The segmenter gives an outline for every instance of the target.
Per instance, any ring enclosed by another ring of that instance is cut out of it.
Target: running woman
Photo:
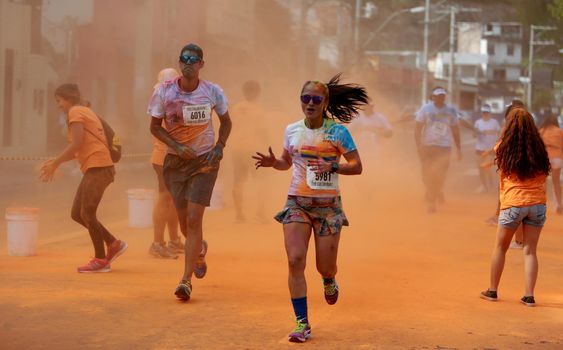
[[[169,147],[163,165],[163,174],[166,186],[170,192],[176,208],[182,233],[186,237],[185,250],[185,264],[183,276],[175,291],[177,298],[186,301],[190,299],[192,290],[191,278],[193,273],[198,278],[203,278],[208,270],[205,258],[208,244],[203,239],[202,225],[205,208],[209,206],[220,163],[232,125],[228,110],[227,100],[221,88],[217,85],[199,78],[200,71],[204,66],[203,51],[199,46],[192,43],[183,47],[180,52],[179,65],[182,75],[173,80],[165,82],[156,89],[151,98],[147,112],[152,116],[150,130],[153,135]],[[218,116],[220,123],[218,139],[216,143],[211,113],[213,109]],[[166,128],[162,126],[163,118]]]
[[[163,165],[167,150],[167,146],[155,137],[153,135],[153,149],[151,155],[151,163],[157,177],[158,183],[158,198],[155,206],[153,209],[153,220],[154,224],[153,231],[153,242],[149,249],[149,254],[157,258],[174,259],[178,257],[177,253],[184,253],[184,245],[178,235],[178,218],[171,195],[166,188],[163,175]],[[172,80],[179,76],[178,70],[172,68],[167,68],[160,71],[157,77],[157,82],[154,87],[155,90],[166,81]],[[164,232],[167,226],[170,238],[167,247],[164,237]]]
[[[418,153],[421,161],[423,182],[426,188],[426,199],[428,203],[428,213],[435,213],[437,202],[444,202],[443,190],[450,161],[452,141],[454,141],[457,152],[458,160],[461,160],[461,149],[459,125],[459,119],[457,111],[454,107],[445,103],[447,91],[441,87],[437,87],[432,90],[431,102],[423,105],[416,115],[415,138]]]
[[[496,162],[500,178],[500,212],[498,224],[496,243],[492,257],[489,288],[481,293],[481,298],[492,301],[496,301],[498,297],[497,292],[504,266],[506,253],[509,247],[513,235],[519,225],[523,225],[523,238],[525,293],[521,300],[524,305],[535,306],[534,291],[538,270],[538,264],[536,250],[540,234],[546,219],[546,197],[545,182],[550,170],[550,165],[547,151],[530,113],[523,108],[514,108],[508,114],[505,127],[500,140],[496,147]]]
[[[477,166],[480,174],[481,186],[477,191],[482,193],[487,192],[494,186],[493,179],[493,175],[490,167],[482,166],[483,162],[488,160],[488,156],[481,157],[483,153],[493,148],[497,141],[500,133],[501,127],[496,119],[491,118],[491,106],[485,103],[481,108],[481,118],[475,121],[473,128],[476,139],[475,149],[477,158]]]
[[[318,81],[307,81],[302,88],[300,97],[302,110],[305,118],[288,126],[285,132],[284,148],[281,157],[277,159],[270,146],[268,154],[255,153],[256,167],[272,167],[278,170],[288,170],[293,164],[293,173],[285,208],[274,217],[278,222],[282,223],[289,270],[288,285],[297,323],[295,329],[288,336],[289,342],[304,342],[312,335],[307,310],[307,285],[304,274],[307,254],[311,233],[314,233],[317,269],[322,277],[326,302],[331,305],[337,302],[339,290],[335,277],[337,270],[337,254],[342,226],[348,226],[348,221],[342,208],[338,183],[338,175],[359,175],[362,171],[362,165],[358,151],[350,134],[345,127],[337,122],[347,123],[357,116],[361,107],[368,103],[368,97],[364,88],[354,84],[340,84],[340,73],[332,78],[328,84]],[[341,155],[345,158],[346,163],[340,163]]]
[[[111,263],[128,248],[127,243],[114,237],[98,220],[96,212],[105,190],[114,180],[115,171],[101,121],[91,108],[87,107],[88,103],[82,100],[79,88],[76,84],[63,84],[56,89],[55,96],[58,105],[67,116],[68,134],[69,144],[61,154],[55,158],[45,161],[42,166],[40,179],[45,182],[52,181],[56,170],[62,163],[75,159],[77,160],[84,175],[78,187],[74,200],[71,212],[72,219],[87,228],[94,246],[95,256],[86,265],[78,267],[77,272],[83,273],[111,272]]]
[[[556,203],[555,211],[558,215],[563,213],[562,199],[561,182],[560,178],[561,168],[563,165],[563,131],[559,126],[557,116],[553,113],[552,113],[546,117],[540,129],[540,134],[546,146],[546,147],[550,161],[552,171],[551,175],[553,186],[554,195]]]

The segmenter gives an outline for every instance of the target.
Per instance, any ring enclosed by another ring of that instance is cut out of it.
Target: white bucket
[[[38,231],[39,208],[19,207],[6,208],[5,216],[7,224],[7,239],[8,255],[13,256],[29,256],[36,255],[36,251]]]
[[[150,189],[130,189],[126,191],[128,196],[129,204],[129,227],[142,228],[148,228],[153,226],[152,215],[154,204],[154,190]]]

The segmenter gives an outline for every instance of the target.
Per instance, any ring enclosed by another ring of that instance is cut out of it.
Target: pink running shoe
[[[111,267],[109,261],[106,259],[92,258],[87,265],[81,266],[77,268],[77,272],[82,273],[100,273],[109,272],[111,271]]]
[[[288,342],[302,343],[306,342],[311,336],[311,328],[309,324],[310,323],[304,322],[301,320],[297,320],[296,328],[288,335]]]
[[[324,289],[324,294],[326,302],[330,305],[332,305],[336,303],[338,299],[339,293],[339,287],[335,279],[333,279],[333,281],[327,284],[323,283]]]
[[[206,273],[207,269],[207,265],[205,259],[206,254],[208,249],[208,245],[206,241],[202,239],[202,248],[199,256],[196,262],[194,269],[194,274],[196,278],[200,279],[204,277]]]
[[[121,240],[115,240],[112,244],[107,247],[107,251],[106,258],[110,264],[111,263],[115,260],[115,259],[121,255],[126,251],[128,247],[127,243]]]

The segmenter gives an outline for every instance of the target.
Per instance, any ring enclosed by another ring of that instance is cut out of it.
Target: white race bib
[[[307,171],[306,175],[307,179],[307,184],[311,189],[320,190],[338,190],[338,174],[329,172],[317,173],[313,172],[310,167],[307,167]]]
[[[434,134],[441,137],[446,136],[448,131],[449,126],[447,124],[440,122],[433,122],[431,128],[431,129],[433,133]]]
[[[184,105],[182,108],[184,124],[186,126],[190,126],[203,125],[209,123],[211,119],[211,109],[210,105]]]

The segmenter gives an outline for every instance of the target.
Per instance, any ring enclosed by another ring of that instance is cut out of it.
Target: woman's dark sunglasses
[[[179,56],[179,59],[182,63],[190,65],[201,61],[201,58],[197,56],[184,55],[180,55],[182,56]]]
[[[320,105],[324,99],[322,96],[314,96],[306,94],[302,95],[300,97],[302,103],[307,104],[312,100],[314,105]]]

